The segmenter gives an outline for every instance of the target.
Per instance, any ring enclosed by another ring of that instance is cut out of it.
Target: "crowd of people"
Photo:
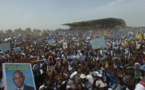
[[[142,28],[136,28],[127,27],[123,28],[108,29],[88,30],[65,30],[53,31],[33,32],[25,34],[14,34],[14,33],[2,35],[0,37],[4,39],[10,37],[10,40],[1,40],[1,43],[10,42],[10,46],[11,50],[0,53],[0,60],[1,64],[4,63],[14,63],[21,59],[28,58],[37,58],[36,62],[32,62],[32,67],[36,89],[39,90],[135,90],[136,86],[143,78],[145,74],[145,37],[144,39],[145,33],[145,28],[141,27]],[[93,49],[90,43],[91,40],[101,37],[103,35],[107,46],[97,49]],[[2,81],[2,67],[0,73],[0,88],[4,88]],[[21,51],[20,53],[16,53],[13,48],[20,47]],[[64,41],[66,44],[65,49],[63,45]],[[49,40],[53,41],[52,43],[48,42]]]

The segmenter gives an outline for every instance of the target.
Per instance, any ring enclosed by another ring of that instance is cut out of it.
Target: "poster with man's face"
[[[34,84],[34,79],[32,71],[31,64],[27,63],[4,63],[3,66],[3,70],[4,86],[5,90],[36,90],[35,83]]]

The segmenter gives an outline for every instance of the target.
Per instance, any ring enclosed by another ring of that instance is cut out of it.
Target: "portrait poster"
[[[22,88],[22,90],[36,90],[36,89],[34,81],[33,73],[32,71],[31,64],[27,63],[3,63],[3,73],[4,81],[3,79],[4,83],[4,86],[5,90],[20,90],[18,89]],[[18,74],[21,73],[20,75]]]
[[[63,49],[69,48],[68,47],[68,46],[67,42],[63,42]]]
[[[23,52],[20,47],[16,47],[12,49],[14,50],[16,54],[22,54]]]

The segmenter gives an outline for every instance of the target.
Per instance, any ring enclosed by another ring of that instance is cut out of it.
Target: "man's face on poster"
[[[23,74],[24,73],[18,72],[14,72],[13,77],[13,81],[18,88],[21,88],[23,86],[25,78]]]

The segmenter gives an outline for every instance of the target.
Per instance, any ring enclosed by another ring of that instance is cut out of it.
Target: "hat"
[[[140,68],[140,65],[137,61],[134,65],[135,69],[137,64],[138,65],[139,65]]]
[[[80,50],[78,50],[78,53],[80,53]]]
[[[57,60],[60,60],[59,56],[58,58],[57,56]]]
[[[85,74],[81,74],[80,77],[82,79],[86,78]]]
[[[134,70],[134,67],[126,67],[127,70]]]
[[[92,71],[92,76],[93,76],[96,77],[94,76],[102,77],[101,73],[100,75],[98,71],[94,71],[93,73]]]
[[[137,61],[134,65],[140,65]]]

